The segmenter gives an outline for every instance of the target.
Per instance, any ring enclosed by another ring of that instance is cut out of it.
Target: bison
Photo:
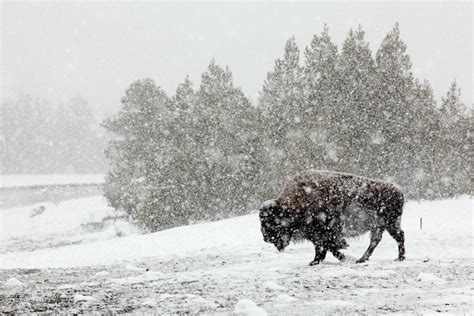
[[[297,175],[288,182],[278,198],[266,202],[260,207],[259,214],[264,241],[274,244],[279,251],[283,251],[290,241],[309,240],[315,245],[315,256],[310,265],[315,265],[323,261],[328,250],[341,262],[346,257],[339,251],[347,247],[346,237],[354,237],[370,231],[370,245],[357,263],[365,262],[369,258],[380,241],[385,229],[395,239],[398,245],[398,260],[405,260],[404,233],[401,227],[401,217],[403,212],[404,198],[403,194],[399,188],[393,184],[360,176],[332,171],[316,170],[308,170]]]

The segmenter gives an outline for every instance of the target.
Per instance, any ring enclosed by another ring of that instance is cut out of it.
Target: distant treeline
[[[195,90],[188,77],[178,87],[174,96],[169,97],[150,79],[139,80],[131,84],[122,100],[121,111],[104,122],[104,127],[116,136],[109,144],[107,154],[111,164],[105,187],[105,195],[112,206],[127,211],[138,224],[152,231],[200,220],[213,219],[244,213],[256,208],[264,200],[276,196],[286,178],[308,168],[329,169],[383,179],[400,184],[408,199],[434,199],[471,193],[470,170],[470,149],[472,117],[472,107],[468,110],[461,102],[459,89],[454,81],[440,105],[435,101],[429,82],[414,78],[409,57],[397,25],[386,36],[377,52],[373,55],[361,29],[350,30],[340,50],[332,41],[326,27],[320,35],[315,35],[304,51],[304,64],[300,60],[300,53],[293,37],[285,45],[283,56],[275,61],[274,68],[268,74],[256,106],[252,105],[240,88],[234,87],[230,69],[218,67],[213,60],[202,75],[200,84]]]
[[[97,121],[95,121],[91,111],[85,99],[78,97],[71,99],[68,103],[53,107],[28,95],[22,95],[15,99],[4,102],[1,106],[0,130],[1,166],[1,174],[38,174],[61,173],[104,173],[107,168],[104,152],[106,141],[104,137],[104,132]]]

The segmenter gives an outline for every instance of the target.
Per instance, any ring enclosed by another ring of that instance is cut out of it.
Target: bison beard
[[[265,202],[261,207],[259,213],[261,224],[261,230],[265,242],[273,243],[280,252],[293,240],[306,239],[312,242],[315,247],[315,258],[309,265],[314,265],[323,261],[328,250],[339,260],[344,260],[344,256],[340,251],[348,246],[345,238],[357,236],[370,231],[371,235],[369,247],[357,263],[365,262],[372,254],[377,245],[381,241],[384,230],[388,231],[398,244],[398,260],[405,260],[404,233],[401,227],[401,219],[404,201],[403,194],[395,185],[379,180],[375,180],[353,175],[329,171],[309,170],[298,175],[288,182],[277,199]]]

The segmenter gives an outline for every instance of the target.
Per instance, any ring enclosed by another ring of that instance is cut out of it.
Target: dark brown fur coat
[[[339,250],[348,246],[345,237],[357,236],[369,231],[371,232],[371,243],[365,254],[357,262],[362,262],[368,259],[380,240],[385,228],[399,244],[399,259],[404,260],[404,234],[400,227],[404,201],[403,194],[399,188],[393,184],[384,181],[371,179],[355,175],[330,171],[314,170],[308,170],[292,178],[284,187],[278,199],[265,202],[260,209],[261,230],[265,241],[273,243],[279,250],[283,250],[291,240],[304,239],[310,240],[315,245],[316,255],[311,264],[316,264],[323,260],[328,250],[341,260],[345,257]]]

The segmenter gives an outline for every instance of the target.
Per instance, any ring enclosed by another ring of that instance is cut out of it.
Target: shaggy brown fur
[[[315,247],[315,258],[309,265],[316,265],[324,259],[328,250],[339,260],[344,260],[344,255],[339,251],[348,246],[345,237],[358,236],[370,230],[371,236],[370,245],[364,254],[357,262],[367,261],[380,241],[385,229],[397,241],[399,253],[398,260],[405,259],[404,233],[400,226],[404,200],[403,194],[397,186],[380,180],[376,180],[354,175],[330,171],[308,170],[296,176],[287,183],[279,197],[275,200],[265,202],[260,209],[261,230],[265,241],[273,243],[280,252],[288,245],[291,240],[306,239],[312,242]]]

